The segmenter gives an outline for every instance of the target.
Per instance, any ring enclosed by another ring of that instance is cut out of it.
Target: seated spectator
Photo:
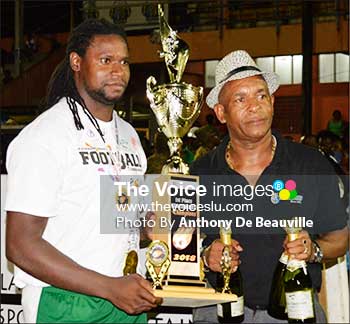
[[[10,70],[6,69],[4,70],[3,71],[3,84],[6,84],[12,80],[13,80],[13,77]]]
[[[195,134],[198,136],[201,136],[201,134],[207,134],[208,136],[212,136],[219,137],[219,132],[215,126],[214,123],[215,119],[214,115],[210,114],[209,113],[206,117],[207,124],[201,127],[197,130]]]
[[[34,34],[30,33],[29,32],[27,39],[25,43],[26,44],[26,48],[33,54],[35,54],[38,50],[37,44],[36,41]]]
[[[285,139],[290,141],[293,142],[294,142],[294,138],[292,136],[288,135],[287,135],[283,137],[285,138]]]
[[[183,155],[182,157],[184,162],[188,164],[189,165],[193,162],[195,157],[195,153],[197,149],[200,145],[199,141],[195,133],[200,128],[195,126],[190,129],[190,130],[187,135],[183,139]]]
[[[334,149],[335,147],[335,143],[340,140],[338,136],[337,136],[331,132],[326,130],[325,130],[318,132],[317,138],[319,146],[319,149],[325,156],[327,158],[334,168],[336,173],[341,177],[346,174],[345,170],[342,167],[337,160],[335,153]],[[342,182],[346,183],[349,181],[345,180]],[[337,153],[336,155],[338,155],[338,160],[339,158],[339,154]]]
[[[211,132],[205,132],[200,130],[202,129],[200,129],[195,133],[199,141],[200,145],[196,151],[195,155],[194,160],[196,160],[207,154],[207,153],[215,148],[220,142],[220,141],[219,137],[215,135]]]
[[[301,138],[301,143],[305,145],[313,147],[318,148],[318,146],[317,137],[314,135],[306,135]]]
[[[332,119],[328,122],[327,129],[328,130],[341,138],[344,136],[345,122],[343,121],[341,112],[338,110],[334,110],[333,114],[332,115]]]

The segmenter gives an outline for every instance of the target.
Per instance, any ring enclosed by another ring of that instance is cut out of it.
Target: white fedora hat
[[[243,50],[238,50],[230,53],[223,58],[218,64],[216,68],[215,81],[216,86],[211,90],[206,99],[206,102],[209,107],[212,108],[218,103],[218,97],[221,90],[224,85],[228,82],[233,80],[237,80],[257,75],[261,75],[265,80],[267,84],[270,94],[272,94],[278,89],[279,85],[279,79],[278,75],[272,72],[262,72],[255,62],[247,52]]]

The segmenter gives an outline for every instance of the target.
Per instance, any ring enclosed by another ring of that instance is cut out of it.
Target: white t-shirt
[[[147,167],[147,161],[138,136],[132,126],[118,117],[114,112],[112,122],[98,121],[105,139],[105,143],[78,103],[78,113],[84,127],[82,130],[77,130],[74,123],[73,116],[64,97],[57,104],[42,114],[20,132],[8,148],[7,159],[8,177],[5,210],[25,213],[48,218],[48,222],[42,237],[64,254],[82,266],[109,276],[122,276],[125,258],[127,251],[138,247],[130,245],[130,233],[120,234],[100,234],[100,176],[113,174],[124,175],[143,175]],[[48,285],[15,267],[15,283],[20,289],[27,285],[44,286]],[[115,195],[111,193],[112,200]]]

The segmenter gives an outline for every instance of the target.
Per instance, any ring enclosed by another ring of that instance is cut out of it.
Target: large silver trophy
[[[181,81],[182,76],[189,56],[189,47],[183,40],[179,38],[176,32],[170,27],[165,19],[161,5],[158,5],[158,9],[160,26],[160,32],[162,47],[161,57],[164,57],[170,80],[170,83],[158,85],[156,79],[151,75],[147,80],[147,96],[150,102],[150,105],[156,117],[159,126],[159,130],[163,132],[168,139],[168,144],[170,151],[170,157],[162,169],[162,174],[189,174],[189,169],[186,163],[184,163],[181,157],[182,138],[189,130],[199,114],[203,99],[203,88],[194,86]]]

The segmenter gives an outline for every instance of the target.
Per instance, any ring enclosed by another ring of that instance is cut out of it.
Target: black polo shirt
[[[339,188],[339,179],[336,175],[333,168],[324,156],[315,149],[285,139],[276,132],[273,132],[277,140],[277,145],[274,157],[271,163],[263,172],[256,185],[271,185],[274,179],[285,181],[292,179],[296,181],[298,194],[296,201],[283,201],[273,203],[271,197],[254,197],[254,212],[245,214],[232,212],[228,213],[220,212],[220,217],[233,218],[240,216],[253,220],[260,216],[266,219],[289,219],[295,216],[301,216],[313,222],[313,228],[305,228],[314,239],[319,234],[345,228],[347,216]],[[264,310],[267,306],[273,273],[283,249],[282,245],[286,234],[282,228],[236,228],[232,228],[233,237],[240,242],[244,250],[240,255],[241,263],[240,267],[243,279],[245,302],[247,306],[254,309],[259,308]],[[236,172],[230,169],[225,160],[225,151],[229,139],[227,136],[217,148],[192,164],[190,168],[191,174],[201,175],[201,183],[212,183],[212,179],[225,182],[232,182],[243,185],[248,185],[246,179]],[[308,269],[311,275],[314,287],[319,290],[321,283],[321,264],[308,264]],[[214,230],[202,229],[208,235],[203,245],[209,245],[217,236]],[[207,278],[214,287],[217,276],[213,273],[209,272]],[[231,199],[226,197],[222,202],[226,203]],[[215,197],[211,200],[218,201],[221,197]],[[239,201],[235,196],[235,202]]]

